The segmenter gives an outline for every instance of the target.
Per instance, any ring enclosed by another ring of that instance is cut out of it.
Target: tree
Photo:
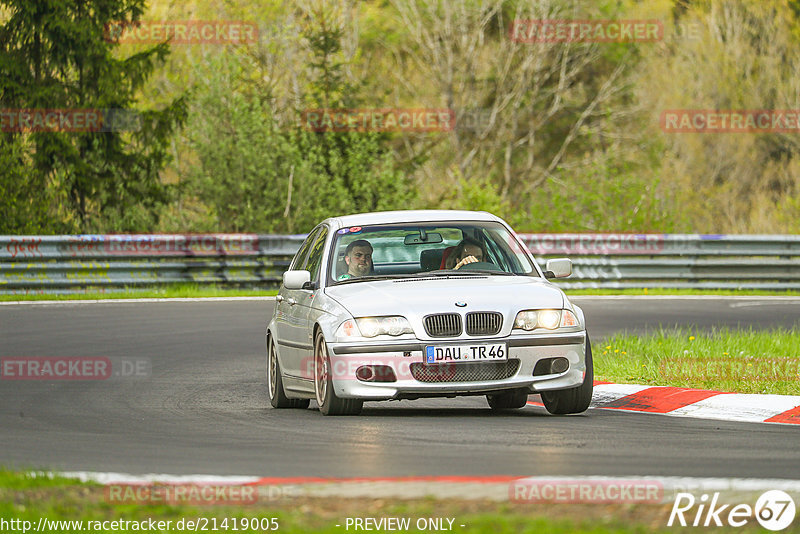
[[[765,0],[760,2],[706,0],[685,3],[677,16],[679,24],[696,29],[689,35],[674,34],[647,54],[640,69],[641,79],[636,91],[643,108],[652,110],[651,130],[643,130],[640,136],[660,139],[662,145],[661,176],[672,184],[678,212],[691,219],[691,226],[683,230],[708,233],[731,232],[771,233],[800,231],[800,145],[796,133],[764,130],[752,132],[665,133],[659,130],[658,115],[664,110],[796,110],[800,93],[800,54],[797,10],[782,0]]]
[[[108,38],[107,30],[112,24],[133,25],[141,19],[145,0],[84,0],[80,2],[65,2],[58,0],[0,0],[8,16],[0,31],[0,108],[15,110],[116,110],[117,117],[134,108],[137,93],[170,50],[165,42],[122,59],[114,55],[119,44]],[[3,133],[4,147],[20,146],[20,137],[29,150],[16,161],[25,162],[24,179],[30,184],[50,190],[52,198],[61,198],[65,204],[62,208],[75,231],[144,231],[154,223],[157,205],[167,200],[167,191],[159,178],[159,172],[168,161],[167,147],[172,134],[185,118],[185,99],[178,96],[163,110],[136,111],[132,131],[110,125],[108,112],[100,112],[105,121],[103,131],[7,131]],[[28,199],[17,199],[16,206],[24,204]],[[26,188],[15,189],[20,195]]]
[[[25,140],[21,138],[11,138],[6,135],[4,141],[0,146],[0,235],[7,234],[38,234],[53,229],[49,212],[50,206],[49,190],[40,181],[27,179],[26,154]]]
[[[484,181],[488,178],[501,199],[517,209],[528,203],[528,197],[549,179],[557,179],[558,169],[582,165],[570,157],[579,144],[581,154],[592,144],[586,141],[594,136],[594,144],[607,143],[621,130],[627,111],[622,103],[627,87],[623,75],[629,67],[629,45],[614,45],[586,42],[525,42],[512,36],[515,21],[573,19],[614,18],[613,2],[592,3],[591,11],[578,11],[578,3],[553,0],[511,2],[500,0],[476,3],[468,0],[441,2],[434,0],[392,0],[392,5],[408,34],[406,43],[398,54],[396,67],[398,93],[405,92],[416,102],[428,101],[456,111],[456,127],[435,151],[437,161],[449,161],[444,172],[451,177],[445,191],[460,179]],[[430,149],[427,140],[408,143],[412,151]],[[440,169],[425,168],[426,172],[436,174]]]
[[[333,109],[357,107],[361,101],[358,84],[352,81],[346,71],[350,57],[342,52],[343,19],[333,5],[316,6],[304,12],[301,23],[294,26],[296,33],[253,48],[225,54],[209,63],[206,78],[197,86],[189,133],[198,161],[192,174],[193,189],[200,201],[211,208],[215,226],[228,231],[267,232],[306,232],[323,218],[351,213],[406,208],[413,204],[416,195],[407,175],[396,168],[387,133],[347,131],[314,131],[298,121],[306,109]],[[274,81],[279,76],[290,77],[291,95],[279,94],[281,84]],[[298,65],[308,65],[304,71]]]

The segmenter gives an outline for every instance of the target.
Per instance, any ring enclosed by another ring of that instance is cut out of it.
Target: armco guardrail
[[[574,264],[572,277],[557,281],[564,288],[669,288],[786,290],[800,288],[800,235],[711,235],[689,234],[522,234],[522,238],[542,266],[549,257],[571,257]]]
[[[60,236],[0,236],[0,293],[53,293],[83,291],[87,289],[106,291],[124,287],[150,286],[180,282],[268,288],[276,287],[291,258],[302,242],[304,235],[192,234],[188,235],[82,235]],[[569,256],[575,264],[572,277],[557,281],[564,288],[633,288],[772,289],[777,290],[800,289],[800,236],[788,235],[589,234],[520,234],[542,267],[548,258]]]
[[[173,283],[219,284],[266,288],[276,288],[291,259],[306,235],[206,234],[185,235],[78,235],[56,236],[0,236],[0,293],[58,293],[83,291],[89,288],[102,291],[125,287],[150,286]]]

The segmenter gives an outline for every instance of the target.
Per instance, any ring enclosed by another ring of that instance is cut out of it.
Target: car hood
[[[355,317],[409,313],[422,314],[447,312],[461,309],[465,311],[506,311],[534,308],[562,308],[564,303],[563,293],[555,286],[539,278],[523,276],[452,277],[450,278],[389,280],[357,282],[326,288],[326,294],[341,304]],[[457,307],[456,302],[466,303],[466,307]]]

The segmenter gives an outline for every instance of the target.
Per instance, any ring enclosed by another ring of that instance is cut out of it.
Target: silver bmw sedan
[[[284,274],[273,315],[266,329],[266,374],[271,405],[276,408],[306,408],[313,398],[324,415],[352,415],[360,413],[364,401],[372,401],[484,395],[493,411],[525,407],[529,394],[540,393],[545,407],[552,414],[581,413],[589,407],[593,388],[592,354],[583,312],[547,279],[571,275],[571,262],[567,259],[550,259],[544,272],[505,221],[486,212],[434,210],[367,213],[326,219],[310,232]]]

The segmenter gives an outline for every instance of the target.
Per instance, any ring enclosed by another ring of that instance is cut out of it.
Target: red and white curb
[[[161,474],[135,475],[119,473],[81,472],[61,472],[51,474],[106,485],[147,485],[246,486],[258,488],[258,503],[290,498],[354,498],[373,499],[386,498],[409,499],[486,500],[500,502],[570,502],[603,503],[614,502],[672,503],[679,492],[688,492],[696,495],[720,492],[722,502],[754,498],[765,491],[780,490],[800,499],[800,480],[634,476],[624,477],[591,476],[581,477],[538,476],[530,477],[505,475],[476,477],[455,476],[379,477],[357,478],[281,477],[186,475],[187,476]],[[35,473],[46,477],[52,473]],[[545,498],[549,493],[553,494],[551,499]]]
[[[608,409],[669,415],[705,419],[750,422],[791,424],[800,425],[800,396],[757,394],[728,393],[716,391],[666,386],[652,386],[595,382],[591,408]],[[539,402],[529,401],[528,405],[541,406]]]

